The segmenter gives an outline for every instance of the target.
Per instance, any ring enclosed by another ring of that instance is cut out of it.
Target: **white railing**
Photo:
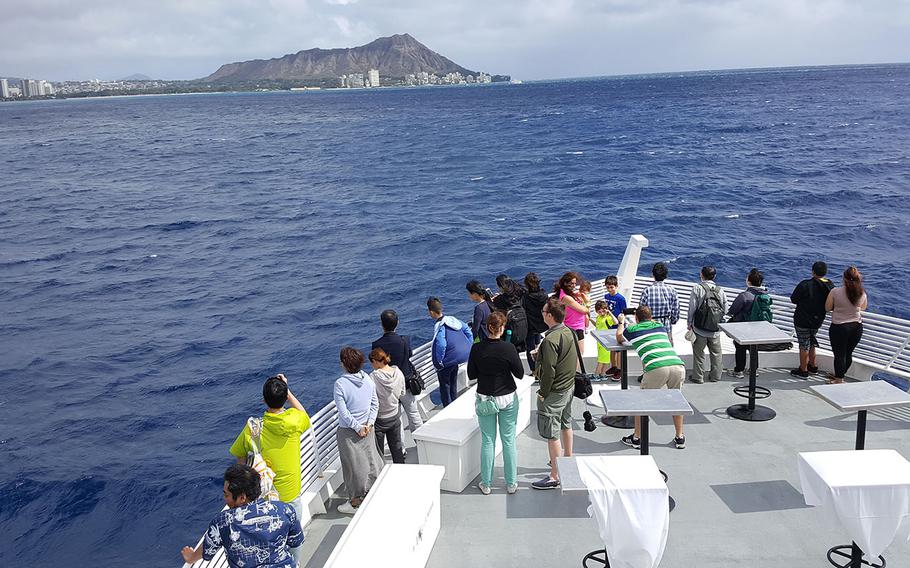
[[[869,312],[863,314],[863,337],[855,352],[854,361],[910,379],[910,321]],[[301,491],[307,491],[322,478],[324,473],[338,457],[335,433],[338,424],[337,411],[333,400],[311,416],[311,428],[301,436]],[[414,349],[411,361],[424,379],[426,388],[421,397],[426,397],[439,386],[431,355],[431,341]],[[793,318],[794,307],[787,296],[771,295],[773,299],[774,324],[785,331],[793,333]],[[685,318],[694,283],[675,280],[664,281],[676,290],[679,298],[681,318]],[[636,276],[633,293],[628,300],[630,307],[638,304],[642,290],[654,281],[648,277]],[[221,568],[227,565],[222,549],[211,562],[200,561],[193,568]],[[591,302],[602,299],[605,291],[602,278],[592,282]],[[827,317],[818,335],[819,344],[823,349],[830,350],[827,332],[831,317]],[[728,302],[732,302],[741,289],[725,288]]]

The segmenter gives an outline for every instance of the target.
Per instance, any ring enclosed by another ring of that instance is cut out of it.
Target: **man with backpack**
[[[705,347],[710,351],[710,371],[707,377],[710,382],[720,381],[723,365],[721,341],[719,324],[723,322],[727,302],[724,290],[714,282],[716,271],[713,266],[703,266],[700,272],[701,282],[693,288],[690,298],[687,320],[689,329],[696,336],[692,343],[693,351],[693,370],[689,381],[699,384],[704,382],[706,374]]]
[[[818,261],[812,265],[812,278],[801,281],[796,287],[791,295],[791,302],[796,305],[793,318],[795,330],[799,346],[799,367],[790,371],[791,375],[807,379],[811,373],[816,373],[818,369],[816,362],[817,332],[824,321],[826,312],[825,307],[827,297],[833,287],[833,283],[825,277],[827,270],[826,262]]]
[[[773,316],[771,308],[772,300],[763,284],[763,274],[756,268],[752,268],[747,277],[747,288],[736,297],[728,310],[729,322],[764,321],[772,322]],[[743,379],[746,362],[747,347],[735,342],[735,365],[732,371],[727,372],[729,377],[737,379]]]

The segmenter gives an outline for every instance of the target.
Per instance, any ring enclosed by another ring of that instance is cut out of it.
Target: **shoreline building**
[[[368,81],[370,87],[379,87],[380,85],[379,71],[376,69],[370,69],[368,73]]]
[[[10,98],[11,96],[9,87],[8,80],[4,78],[5,79],[0,79],[0,98]]]

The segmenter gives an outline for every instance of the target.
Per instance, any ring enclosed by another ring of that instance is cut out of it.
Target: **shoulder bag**
[[[579,362],[580,372],[576,371],[575,375],[574,396],[583,400],[589,398],[593,393],[593,389],[591,381],[586,373],[582,354],[578,344],[577,338],[573,334],[572,339],[573,343],[574,343]]]
[[[246,464],[256,470],[260,474],[261,497],[270,500],[279,500],[279,495],[274,485],[274,480],[275,474],[265,460],[261,453],[261,435],[263,423],[263,418],[249,417],[247,423],[249,427],[251,439],[252,451],[248,452]]]

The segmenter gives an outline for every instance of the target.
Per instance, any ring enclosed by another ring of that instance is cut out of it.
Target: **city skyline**
[[[312,48],[354,47],[394,33],[409,33],[433,50],[466,67],[526,79],[539,79],[716,69],[903,62],[910,59],[910,2],[877,0],[855,3],[844,0],[656,0],[646,3],[629,0],[560,0],[524,2],[509,0],[494,4],[468,0],[452,6],[400,1],[368,2],[364,0],[270,0],[266,9],[251,0],[187,4],[173,0],[147,4],[121,3],[110,0],[37,0],[27,3],[0,0],[5,17],[0,23],[0,77],[40,77],[50,81],[121,78],[137,73],[164,80],[202,79],[226,62],[267,59]]]

